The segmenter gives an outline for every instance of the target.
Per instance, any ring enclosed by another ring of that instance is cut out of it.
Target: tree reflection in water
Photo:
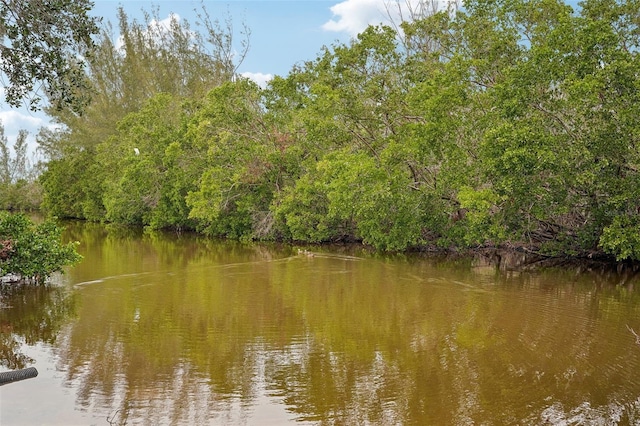
[[[73,295],[64,287],[58,284],[39,285],[15,283],[1,283],[0,288],[0,366],[11,370],[24,368],[34,361],[20,351],[23,344],[32,345],[39,343],[54,344],[62,326],[75,312],[75,300]]]

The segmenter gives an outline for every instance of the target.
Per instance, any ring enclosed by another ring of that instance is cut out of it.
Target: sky
[[[344,19],[351,21],[372,8],[378,3],[382,4],[384,0],[348,0],[343,3],[356,3],[359,7],[349,16],[334,16],[331,8],[339,7],[337,1],[321,0],[300,0],[296,1],[264,0],[248,1],[244,0],[166,1],[105,1],[95,0],[94,14],[115,23],[116,9],[121,5],[130,18],[142,19],[141,9],[149,10],[153,7],[158,7],[160,18],[166,18],[172,13],[189,22],[193,29],[196,19],[194,10],[200,10],[202,4],[213,19],[218,18],[223,22],[227,16],[231,17],[234,28],[234,37],[239,46],[243,24],[250,30],[250,51],[238,71],[256,75],[285,75],[296,62],[313,59],[323,45],[329,45],[338,40],[348,41],[350,33],[336,26],[336,31],[323,26],[330,22],[338,22]]]
[[[181,20],[187,20],[194,28],[196,20],[195,10],[201,10],[203,4],[212,19],[219,18],[221,22],[230,16],[234,29],[234,38],[238,44],[242,37],[241,31],[244,24],[250,31],[250,50],[237,71],[263,85],[274,75],[286,75],[295,64],[315,59],[323,46],[347,42],[370,24],[377,24],[388,21],[384,0],[252,0],[215,0],[193,1],[189,0],[157,1],[95,0],[91,15],[101,17],[104,22],[111,22],[117,29],[117,10],[121,5],[129,17],[143,22],[143,10],[150,11],[155,7],[159,8],[159,18],[168,18],[172,14],[177,14]],[[20,129],[29,130],[30,147],[34,146],[35,135],[40,127],[51,125],[43,112],[34,113],[25,108],[12,108],[0,100],[0,119],[5,129],[5,135],[12,146]],[[416,0],[399,0],[403,3]]]

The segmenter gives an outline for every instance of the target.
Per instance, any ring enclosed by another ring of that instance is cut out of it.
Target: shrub
[[[0,253],[0,276],[13,275],[19,276],[21,280],[42,283],[54,272],[62,272],[65,266],[72,265],[80,261],[81,257],[76,250],[77,243],[62,244],[61,239],[61,230],[55,222],[48,220],[40,224],[36,224],[23,214],[12,214],[5,212],[0,212]]]

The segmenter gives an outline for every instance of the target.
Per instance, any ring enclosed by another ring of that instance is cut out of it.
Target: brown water
[[[640,296],[635,278],[613,274],[578,272],[573,268],[532,272],[509,272],[475,261],[439,261],[418,256],[375,256],[359,249],[317,248],[313,257],[297,254],[296,248],[211,241],[183,235],[140,235],[131,231],[108,231],[102,226],[77,224],[68,228],[68,237],[82,242],[83,262],[48,288],[4,288],[0,316],[0,361],[4,370],[35,365],[40,376],[0,387],[0,425],[116,425],[281,425],[286,424],[375,425],[640,424],[640,346],[631,330],[640,331]]]

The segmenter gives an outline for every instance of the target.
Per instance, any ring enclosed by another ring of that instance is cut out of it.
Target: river
[[[634,274],[570,267],[522,271],[498,267],[478,259],[438,259],[423,255],[381,255],[356,247],[305,247],[312,255],[288,246],[216,241],[186,234],[152,234],[81,223],[69,223],[64,237],[79,242],[83,261],[46,287],[2,287],[0,314],[0,369],[5,370],[36,366],[38,377],[0,387],[0,425],[292,425],[540,425],[640,424],[640,345],[633,332],[640,332],[640,288]]]

